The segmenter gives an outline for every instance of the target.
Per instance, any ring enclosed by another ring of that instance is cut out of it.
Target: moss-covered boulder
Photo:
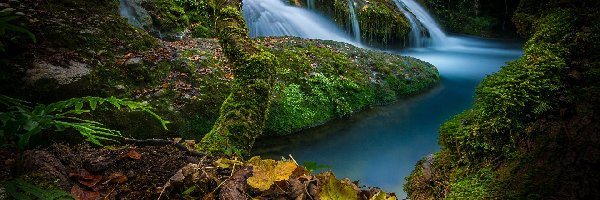
[[[352,32],[351,9],[348,5],[349,1],[355,10],[361,32],[360,36],[362,41],[368,45],[377,46],[386,46],[399,44],[403,45],[407,38],[411,28],[405,16],[396,6],[393,0],[370,0],[372,1],[362,0],[315,0],[315,9],[331,17],[335,22],[343,27],[348,32]],[[292,1],[293,4],[301,6],[307,6],[303,3]]]
[[[102,2],[74,1],[52,4],[37,4],[27,1],[11,4],[14,8],[27,7],[16,11],[25,13],[20,22],[38,37],[38,43],[8,43],[8,51],[3,53],[0,61],[3,65],[0,93],[36,102],[47,103],[78,96],[114,96],[148,102],[157,109],[157,113],[172,122],[167,133],[152,118],[140,113],[105,111],[96,114],[96,119],[117,130],[122,130],[126,136],[141,137],[154,137],[181,136],[198,139],[209,131],[219,115],[220,106],[230,92],[234,76],[221,47],[216,39],[199,39],[185,38],[175,41],[164,41],[128,24],[127,19],[119,16],[119,1],[107,0]],[[347,44],[335,42],[286,37],[282,38],[263,38],[256,40],[261,48],[274,54],[281,63],[276,70],[276,79],[270,116],[267,122],[267,133],[272,134],[285,134],[324,123],[333,118],[344,116],[371,106],[391,102],[399,98],[415,94],[434,85],[439,79],[436,69],[429,64],[416,59],[357,48]]]

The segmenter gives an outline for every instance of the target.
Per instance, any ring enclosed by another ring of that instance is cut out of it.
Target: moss
[[[361,31],[361,36],[367,44],[374,45],[404,44],[408,34],[411,28],[405,16],[400,12],[392,1],[388,0],[382,1],[370,1],[362,5],[357,6],[359,12],[357,13]]]
[[[152,24],[146,29],[149,31],[160,37],[164,37],[167,39],[177,39],[185,32],[189,31],[192,36],[206,38],[216,36],[214,21],[209,16],[212,11],[208,6],[206,0],[197,1],[191,0],[182,0],[178,1],[172,0],[159,0],[157,1],[153,1],[143,2],[141,6],[148,11],[149,14],[152,19]]]
[[[545,199],[559,195],[566,198],[597,198],[595,191],[596,186],[590,183],[598,180],[598,176],[588,176],[591,165],[569,164],[582,162],[576,158],[568,161],[557,161],[579,153],[584,154],[589,152],[589,148],[597,143],[580,142],[584,138],[595,137],[595,130],[579,129],[568,130],[561,127],[590,127],[587,122],[575,122],[582,118],[598,118],[597,114],[587,112],[594,109],[600,99],[598,89],[578,75],[578,71],[590,72],[587,77],[595,80],[594,68],[598,58],[592,49],[597,48],[590,39],[596,35],[587,28],[592,26],[589,19],[597,19],[598,13],[575,2],[563,1],[522,1],[520,9],[514,18],[520,23],[521,31],[529,35],[529,39],[525,45],[523,57],[506,65],[498,72],[485,78],[476,90],[475,102],[472,108],[445,122],[441,127],[439,141],[443,148],[436,158],[435,168],[442,172],[434,181],[431,188],[415,186],[423,179],[419,168],[415,169],[407,185],[409,196],[418,196],[423,193],[430,198],[435,192],[434,188],[447,187],[449,191],[438,198],[458,199],[464,197],[474,198],[523,199]],[[585,159],[591,163],[598,163],[598,156]],[[566,9],[571,6],[578,9]],[[569,109],[571,114],[564,114]]]
[[[331,119],[346,116],[374,105],[384,104],[395,101],[399,98],[416,94],[436,84],[439,79],[438,71],[432,66],[416,59],[361,49],[346,44],[328,41],[304,40],[297,38],[286,37],[282,38],[264,38],[259,41],[263,48],[270,51],[277,56],[281,64],[275,69],[277,81],[274,88],[271,113],[267,122],[266,130],[267,134],[288,134],[303,129],[321,124]]]
[[[393,44],[403,44],[410,30],[410,25],[402,12],[397,8],[392,0],[376,0],[370,1],[358,0],[354,1],[357,16],[361,32],[361,39],[364,43],[375,46],[389,46]],[[350,11],[348,7],[347,0],[317,0],[315,3],[316,9],[328,15],[338,24],[345,28],[347,32],[352,32],[352,23],[350,19]]]
[[[467,34],[485,37],[503,37],[505,36],[514,37],[515,26],[510,21],[510,17],[514,13],[519,2],[518,0],[512,0],[489,2],[482,3],[478,0],[467,0],[463,1],[451,0],[419,0],[420,4],[427,8],[428,11],[435,17],[442,27],[447,31],[456,33]],[[523,24],[515,24],[520,27]]]

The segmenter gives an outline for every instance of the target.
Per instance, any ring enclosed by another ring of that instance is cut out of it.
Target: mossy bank
[[[597,166],[600,160],[598,148],[600,90],[597,83],[600,76],[600,42],[600,14],[597,9],[600,5],[599,1],[546,1],[522,0],[513,19],[520,33],[529,38],[524,48],[524,56],[502,68],[499,72],[484,79],[477,89],[473,107],[454,117],[442,125],[439,132],[439,144],[443,147],[440,151],[419,162],[404,188],[411,199],[554,199],[598,199],[600,179]]]

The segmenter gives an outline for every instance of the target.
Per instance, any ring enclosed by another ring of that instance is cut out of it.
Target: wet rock
[[[73,82],[86,75],[91,71],[86,64],[74,61],[70,61],[68,66],[57,66],[43,61],[32,64],[35,67],[26,71],[26,76],[24,79],[27,85],[31,85],[41,79],[52,79],[57,81],[61,85],[65,85]]]
[[[127,18],[129,23],[136,27],[141,28],[148,30],[152,27],[152,19],[148,12],[140,5],[146,0],[121,0],[119,7],[119,14],[122,16]]]

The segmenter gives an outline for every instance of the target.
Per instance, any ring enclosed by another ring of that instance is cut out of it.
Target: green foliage
[[[327,165],[322,165],[312,161],[306,161],[308,162],[303,162],[302,165],[305,169],[311,172],[313,172],[317,170],[331,168],[331,166]]]
[[[153,19],[157,24],[157,28],[163,32],[170,33],[176,33],[184,31],[186,29],[190,29],[192,37],[214,37],[216,33],[215,34],[214,21],[208,16],[212,11],[208,6],[206,0],[160,0],[155,2],[142,4],[146,9],[150,11]]]
[[[495,173],[491,169],[487,168],[481,168],[477,172],[471,173],[467,176],[461,177],[455,182],[450,185],[450,188],[452,188],[445,198],[449,200],[460,199],[493,199],[498,198],[493,196],[493,181],[495,177]]]
[[[273,46],[267,49],[277,56],[281,64],[275,69],[277,81],[274,87],[269,119],[267,123],[267,132],[274,134],[288,134],[306,128],[321,124],[330,119],[347,116],[370,106],[392,102],[399,98],[415,94],[436,84],[439,79],[437,71],[434,67],[419,60],[371,51],[367,51],[339,43],[324,41],[305,41],[294,38],[266,38],[259,43]],[[272,40],[280,40],[273,44]]]
[[[109,104],[118,110],[125,107],[131,110],[136,110],[143,111],[153,116],[159,120],[164,129],[167,129],[166,124],[170,122],[163,119],[151,110],[152,108],[146,104],[113,97],[106,98],[92,97],[73,98],[68,100],[52,103],[47,105],[39,104],[30,107],[27,102],[2,95],[0,95],[0,105],[2,105],[4,111],[0,113],[0,120],[2,123],[0,127],[0,142],[4,144],[14,139],[18,138],[17,146],[20,151],[24,150],[30,142],[30,138],[52,128],[56,131],[63,131],[70,128],[76,130],[90,142],[98,145],[102,145],[102,141],[111,141],[116,142],[115,139],[121,137],[121,132],[107,128],[101,123],[94,121],[82,119],[74,116],[94,111],[99,106],[105,104]]]
[[[510,2],[500,1],[486,2],[484,3],[477,0],[420,0],[420,3],[426,7],[438,20],[445,30],[452,32],[489,37],[497,32],[504,31],[499,28],[494,29],[503,19],[507,13],[512,11],[506,6],[514,7],[514,5],[507,5],[509,4],[513,4],[513,1],[507,0]]]
[[[0,37],[5,37],[7,31],[17,32],[25,34],[35,43],[36,42],[36,38],[32,32],[21,26],[13,24],[13,21],[19,18],[20,17],[13,14],[12,15],[12,11],[3,11],[5,12],[0,12]],[[0,52],[6,51],[5,50],[4,45],[1,41],[0,44]]]
[[[519,31],[530,36],[524,47],[524,55],[519,59],[509,63],[498,72],[485,78],[477,88],[473,108],[465,111],[444,123],[440,128],[439,142],[442,146],[440,156],[436,158],[436,169],[443,169],[430,188],[418,188],[418,180],[424,180],[423,175],[418,174],[421,169],[417,168],[411,176],[409,187],[411,193],[428,194],[435,194],[435,188],[447,187],[449,192],[443,196],[449,199],[505,199],[509,198],[522,199],[544,199],[555,193],[548,188],[560,188],[564,178],[568,179],[573,170],[564,170],[546,166],[554,161],[546,161],[547,157],[565,155],[575,152],[570,142],[563,139],[569,137],[569,130],[550,130],[557,124],[570,124],[563,120],[573,120],[568,117],[562,117],[564,110],[579,106],[575,99],[582,98],[577,84],[586,85],[581,81],[573,81],[573,71],[591,71],[589,63],[593,62],[589,55],[596,55],[589,50],[590,36],[595,33],[588,30],[579,30],[577,26],[586,27],[586,18],[597,14],[586,15],[576,13],[587,11],[583,9],[576,11],[564,8],[564,4],[574,3],[568,1],[552,2],[556,7],[545,8],[547,2],[533,0],[521,2],[529,8],[522,8],[513,18],[518,24]],[[574,61],[581,59],[587,60],[582,64]],[[572,137],[577,138],[582,137],[574,133]],[[588,175],[585,168],[581,173]],[[596,81],[585,84],[594,85]],[[570,149],[566,153],[561,149]],[[547,152],[548,148],[555,152]],[[538,170],[548,167],[543,171]]]
[[[61,190],[45,190],[29,183],[21,179],[14,179],[16,180],[8,181],[4,182],[3,185],[5,189],[7,194],[11,197],[15,199],[22,200],[30,200],[34,199],[45,200],[64,200],[73,199],[70,194],[65,191]]]

